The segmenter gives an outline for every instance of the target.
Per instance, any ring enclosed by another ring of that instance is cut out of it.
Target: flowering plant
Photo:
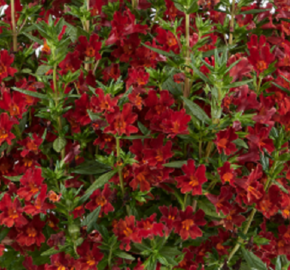
[[[0,270],[116,270],[120,269],[149,270],[203,270],[290,269],[290,153],[289,149],[290,129],[290,33],[289,29],[290,1],[274,0],[269,2],[244,0],[82,0],[51,1],[1,0],[0,47]]]

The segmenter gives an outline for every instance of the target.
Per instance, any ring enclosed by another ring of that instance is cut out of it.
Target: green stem
[[[188,195],[190,193],[186,193],[184,197],[183,207],[183,211],[185,211],[187,205],[187,201]]]
[[[16,29],[15,14],[15,1],[13,0],[11,0],[11,14],[12,26],[12,30],[13,46],[13,51],[16,52],[17,52],[17,33]]]
[[[235,11],[235,0],[232,0],[232,6],[231,15],[230,28],[229,41],[229,45],[232,45],[233,41],[233,34],[232,32],[234,28]]]
[[[190,33],[189,23],[190,15],[185,13],[185,26],[186,50],[185,65],[188,66],[190,62],[190,45],[189,41]],[[188,79],[185,73],[185,79],[183,96],[185,97],[189,97],[190,93],[190,84],[189,77]],[[189,69],[187,66],[184,71],[189,72]]]
[[[117,154],[118,170],[118,177],[119,175],[120,186],[123,199],[125,195],[124,183],[122,171],[122,165],[118,164],[121,162],[120,151],[120,140],[117,136],[116,138],[116,148]],[[130,215],[130,209],[129,205],[126,205],[126,210],[128,215]]]
[[[57,107],[59,103],[59,93],[57,83],[57,77],[56,79],[57,71],[57,64],[54,64],[53,73],[53,80],[54,90],[56,94],[55,103]],[[62,130],[62,127],[61,118],[60,115],[57,119],[58,124],[59,134]],[[65,149],[64,147],[61,151],[61,159],[63,160],[65,157]]]

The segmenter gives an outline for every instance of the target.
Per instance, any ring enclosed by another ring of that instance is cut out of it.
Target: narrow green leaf
[[[239,14],[254,14],[261,13],[272,10],[270,9],[250,9],[252,10],[248,10],[240,12]]]
[[[79,205],[85,202],[95,190],[101,187],[106,183],[115,175],[117,171],[116,170],[112,170],[112,171],[106,173],[101,176],[96,180],[95,181],[86,191],[84,195],[80,198],[78,205],[79,203]]]
[[[120,258],[128,260],[136,260],[134,259],[136,258],[131,255],[125,252],[121,251],[117,250],[119,251],[115,251],[114,254],[115,255]]]
[[[285,88],[274,82],[271,83],[275,86],[289,95],[290,95],[290,91],[286,88]]]
[[[151,50],[157,53],[168,57],[173,57],[177,55],[172,52],[173,51],[169,52],[163,51],[159,49],[155,48],[145,44],[146,43],[141,43],[142,45]]]
[[[17,91],[26,95],[31,96],[37,98],[44,99],[48,99],[48,97],[44,94],[43,94],[36,92],[26,90],[15,87],[12,87],[13,90]]]
[[[81,224],[82,228],[83,226],[87,226],[87,232],[89,233],[94,229],[94,225],[95,225],[99,216],[100,210],[101,210],[101,206],[98,207],[85,218]]]
[[[202,108],[201,108],[196,104],[190,100],[185,97],[182,97],[182,99],[189,110],[190,113],[201,121],[207,123],[207,125],[210,121],[210,119],[207,115]]]
[[[262,270],[268,270],[268,269],[266,265],[261,259],[251,252],[242,247],[242,250],[243,256],[246,261],[248,265],[251,269]]]
[[[180,168],[185,164],[187,164],[187,161],[185,160],[183,161],[175,161],[164,164],[162,165],[165,167],[176,168]]]
[[[58,246],[59,249],[57,250],[56,251],[55,247],[53,247],[47,250],[42,253],[41,252],[41,256],[48,256],[59,253],[65,250],[66,248],[67,250],[68,245],[64,245],[62,246]]]
[[[19,182],[22,177],[22,175],[18,175],[20,176],[2,176],[10,180],[11,181],[15,182]]]

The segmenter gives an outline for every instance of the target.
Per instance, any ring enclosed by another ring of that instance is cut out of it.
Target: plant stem
[[[230,254],[229,255],[227,262],[229,262],[237,251],[238,251],[240,246],[243,242],[243,239],[240,237],[239,236],[237,243],[234,247]],[[243,231],[244,236],[247,233],[249,229],[256,212],[258,211],[254,208],[251,213],[248,219],[246,226]],[[267,191],[268,187],[269,187],[272,180],[272,179],[270,176],[264,186],[264,190]],[[270,174],[272,174],[276,166],[276,162],[275,160],[272,166]],[[224,263],[223,262],[219,269],[221,269],[222,268]]]
[[[57,107],[59,103],[59,94],[57,84],[57,80],[56,76],[57,72],[57,64],[54,64],[53,73],[53,82],[54,90],[56,94],[56,98],[55,101]],[[59,115],[57,119],[58,123],[58,127],[60,133],[62,129],[61,117]],[[65,149],[64,147],[61,151],[61,159],[63,160],[65,156]]]
[[[88,32],[89,34],[90,26],[90,22],[91,21],[87,20],[85,25],[84,30]],[[86,71],[89,71],[90,67],[90,64],[89,63],[85,63],[84,67]],[[87,7],[87,11],[91,10],[90,9],[90,0],[86,0]],[[89,61],[90,59],[89,57],[85,57],[85,61]]]
[[[187,205],[187,201],[188,195],[190,193],[186,193],[184,197],[183,207],[183,211],[185,211]]]
[[[13,51],[16,52],[17,52],[17,35],[15,19],[15,1],[13,0],[11,0],[11,14],[12,26],[12,30],[13,46]]]
[[[227,262],[229,262],[237,251],[239,250],[240,246],[243,242],[243,239],[240,237],[239,236],[237,243],[234,247],[230,254],[229,255]],[[249,229],[253,219],[257,210],[255,209],[253,209],[249,217],[248,216],[248,220],[245,228],[243,231],[243,234],[245,234],[247,233]],[[219,269],[221,269],[223,267],[224,263],[223,262]]]
[[[190,20],[189,14],[186,14],[185,12],[185,26],[186,44],[186,51],[185,64],[188,66],[190,62],[190,49],[189,36],[190,36],[189,29],[190,31],[189,24],[189,18]],[[188,79],[185,73],[185,78],[184,89],[183,96],[187,98],[190,94],[190,84],[189,77]],[[187,67],[186,66],[185,70],[187,72],[189,72],[189,68]]]
[[[229,45],[232,45],[233,41],[233,35],[232,31],[234,30],[234,26],[235,12],[235,0],[232,0],[232,7],[231,14],[230,29],[229,41]]]
[[[119,175],[120,186],[123,199],[125,194],[124,183],[122,171],[122,165],[120,164],[121,160],[120,155],[120,140],[117,136],[116,139],[116,148],[117,154],[118,170],[118,177]],[[126,205],[126,210],[128,215],[130,215],[130,209],[129,205]]]

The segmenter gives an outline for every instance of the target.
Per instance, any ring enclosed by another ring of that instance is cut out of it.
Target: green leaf
[[[269,159],[265,154],[261,153],[260,154],[260,159],[263,170],[266,171],[269,169]]]
[[[24,32],[20,33],[24,35],[28,38],[28,39],[37,43],[41,45],[43,45],[43,41],[40,39],[28,33]]]
[[[1,242],[6,236],[10,230],[11,229],[4,227],[6,228],[2,228],[0,232],[0,244]]]
[[[0,154],[8,148],[8,144],[9,143],[5,142],[0,146]]]
[[[18,175],[20,176],[2,176],[10,180],[11,181],[15,182],[19,182],[22,177],[22,175]]]
[[[233,141],[237,146],[238,146],[248,149],[248,146],[245,141],[239,138]]]
[[[95,190],[101,187],[107,183],[116,173],[117,172],[116,170],[112,170],[112,171],[106,173],[101,176],[87,189],[85,193],[81,198],[79,201],[79,205],[80,204],[84,203]]]
[[[252,82],[252,78],[251,80],[247,80],[243,81],[235,82],[227,86],[231,87],[229,88],[233,88],[237,87],[242,86],[251,82]]]
[[[272,180],[272,183],[278,186],[281,190],[287,194],[289,194],[288,190],[280,183],[275,180]]]
[[[187,161],[185,160],[183,161],[175,161],[164,164],[161,166],[175,168],[180,168],[185,164],[187,164]]]
[[[259,258],[256,255],[242,247],[242,250],[243,256],[246,261],[248,265],[251,269],[260,270],[268,270],[268,269],[265,263]]]
[[[102,163],[92,160],[86,160],[86,161],[82,163],[76,167],[72,170],[70,171],[73,173],[87,175],[101,174],[105,173],[109,170],[111,170],[112,169],[108,166]]]
[[[275,270],[282,270],[282,268],[281,259],[279,255],[276,259],[275,268]]]
[[[60,153],[62,149],[66,146],[67,142],[65,138],[61,137],[58,137],[53,143],[53,148],[56,152]]]
[[[40,76],[43,75],[47,72],[52,69],[52,67],[47,65],[42,65],[38,66],[38,67],[35,73],[36,76]]]
[[[42,253],[41,252],[41,256],[48,256],[59,253],[67,249],[68,245],[66,244],[62,246],[58,246],[59,249],[57,250],[53,247],[47,250]]]
[[[286,88],[285,88],[274,82],[271,83],[275,86],[289,95],[290,95],[290,91]]]
[[[85,218],[81,224],[81,226],[87,226],[87,232],[89,233],[94,229],[94,225],[95,225],[99,216],[100,210],[101,210],[101,206],[98,207]]]
[[[190,100],[185,97],[182,97],[183,100],[185,104],[189,110],[192,115],[199,119],[199,120],[208,124],[210,122],[210,118],[207,115],[202,108],[201,108],[196,104]]]
[[[255,14],[264,12],[272,10],[270,9],[250,9],[252,10],[248,10],[240,12],[239,14]]]
[[[177,55],[172,52],[173,51],[169,52],[163,51],[159,49],[149,46],[144,43],[141,43],[142,45],[151,50],[157,53],[168,57],[173,57]]]
[[[44,94],[43,94],[36,92],[26,90],[15,87],[12,87],[13,90],[17,91],[26,95],[31,96],[37,98],[44,99],[48,99],[48,97]]]
[[[210,201],[206,199],[207,200],[199,200],[198,203],[199,208],[201,208],[207,216],[209,216],[217,218],[225,218],[226,216],[221,213],[220,214],[216,212],[216,210],[214,206]]]
[[[164,256],[167,257],[167,256],[171,257],[175,258],[174,257],[182,254],[182,252],[177,249],[178,248],[172,247],[164,246],[166,247],[162,247],[159,251],[159,255],[160,254]]]
[[[131,255],[125,252],[121,251],[117,250],[119,251],[115,251],[114,254],[115,255],[120,258],[128,260],[136,260],[134,259],[136,258]]]

